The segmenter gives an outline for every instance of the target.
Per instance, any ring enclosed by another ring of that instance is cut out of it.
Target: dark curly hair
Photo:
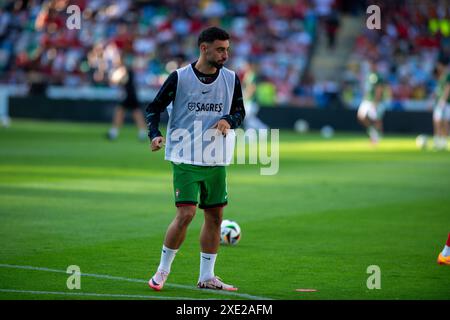
[[[215,41],[216,40],[228,40],[230,39],[230,35],[224,30],[220,28],[216,27],[210,27],[208,28],[203,30],[200,34],[198,40],[198,46],[200,46],[200,44],[204,42],[211,43]]]

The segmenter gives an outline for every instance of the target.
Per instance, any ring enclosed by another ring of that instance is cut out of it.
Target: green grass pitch
[[[233,165],[228,170],[229,203],[223,218],[236,220],[242,228],[242,240],[236,247],[220,247],[215,274],[240,288],[237,295],[195,289],[199,266],[199,233],[204,213],[199,210],[188,231],[188,235],[176,258],[166,287],[160,292],[154,292],[145,284],[159,263],[161,245],[167,227],[174,215],[170,164],[163,160],[163,152],[151,153],[147,144],[138,142],[135,127],[126,126],[117,142],[104,140],[107,124],[81,124],[16,120],[9,129],[0,128],[0,299],[257,299],[450,299],[450,266],[437,266],[436,260],[450,230],[450,152],[417,151],[413,136],[386,136],[375,150],[364,135],[338,133],[333,139],[325,140],[315,133],[300,135],[287,131],[280,132],[280,170],[276,176],[261,176],[258,165]],[[82,273],[80,290],[69,290],[65,284],[69,276],[65,271],[70,264],[79,266]],[[366,283],[369,275],[367,267],[378,265],[381,271],[381,289],[368,290]],[[300,288],[316,289],[316,292],[296,292]]]

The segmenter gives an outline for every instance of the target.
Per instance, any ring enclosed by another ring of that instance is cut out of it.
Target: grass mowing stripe
[[[249,299],[254,300],[272,300],[267,297],[262,297],[245,294],[231,292],[211,290],[205,289],[200,289],[195,287],[177,284],[166,283],[165,286],[183,289],[187,289],[221,295],[227,295],[240,297]],[[22,269],[39,271],[59,273],[63,273],[67,274],[67,272],[63,270],[47,268],[45,267],[25,266],[5,264],[0,264],[0,268]],[[131,282],[140,283],[147,283],[147,280],[137,279],[128,278],[115,276],[86,273],[80,273],[81,277],[82,276],[114,280]]]

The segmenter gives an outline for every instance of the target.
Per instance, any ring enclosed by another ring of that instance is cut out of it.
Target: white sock
[[[444,250],[443,248],[442,255],[445,257],[450,256],[450,247],[446,245],[445,244]]]
[[[201,252],[200,255],[200,272],[199,281],[204,281],[209,280],[214,277],[214,267],[217,254],[210,254]]]
[[[167,247],[163,245],[161,256],[160,264],[158,268],[158,271],[163,271],[165,272],[170,273],[172,263],[178,250],[167,248]]]
[[[113,128],[115,127],[111,128],[109,131],[109,134],[111,138],[117,138],[119,134],[119,132],[118,128]]]

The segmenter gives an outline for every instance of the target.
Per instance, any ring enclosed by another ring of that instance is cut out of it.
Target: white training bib
[[[233,156],[235,140],[234,130],[229,130],[226,138],[220,134],[216,134],[216,129],[212,128],[222,117],[230,113],[235,83],[235,73],[224,67],[220,69],[219,74],[215,81],[209,84],[202,83],[196,76],[191,64],[177,70],[178,80],[175,101],[167,108],[169,115],[166,142],[165,159],[174,162],[206,166],[229,165]]]

